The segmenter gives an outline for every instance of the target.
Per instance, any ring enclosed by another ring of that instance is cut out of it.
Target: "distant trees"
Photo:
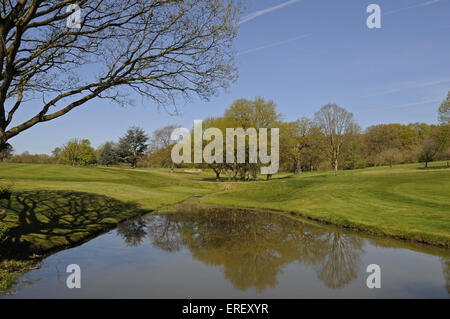
[[[63,161],[74,166],[77,165],[83,165],[94,164],[96,161],[95,150],[91,145],[89,139],[81,139],[75,138],[66,143],[62,148],[61,157]]]
[[[434,160],[436,156],[440,153],[444,153],[449,146],[450,140],[450,125],[446,124],[448,125],[432,126],[430,129],[429,134],[425,135],[421,142],[419,149],[419,161],[425,162],[425,167],[428,167],[428,163]]]
[[[258,158],[255,164],[249,162],[251,151],[249,147],[250,135],[248,129],[255,128],[257,133],[261,128],[269,129],[267,139],[269,152],[271,144],[270,128],[279,128],[279,148],[280,170],[299,174],[305,171],[334,169],[336,175],[339,169],[344,170],[383,165],[392,165],[404,163],[424,162],[427,168],[429,162],[437,160],[446,160],[449,167],[450,153],[450,124],[431,125],[424,123],[399,124],[397,123],[372,125],[363,132],[354,119],[352,114],[335,104],[324,105],[312,119],[304,117],[292,122],[283,122],[274,102],[258,97],[252,100],[242,99],[235,100],[222,116],[203,119],[203,133],[209,128],[217,128],[220,134],[213,135],[216,130],[209,131],[209,136],[202,136],[202,143],[203,154],[211,154],[217,162],[206,162],[204,157],[202,163],[174,164],[171,157],[172,148],[175,142],[171,140],[171,133],[180,126],[168,125],[154,131],[150,140],[143,128],[135,127],[129,128],[124,136],[120,137],[118,142],[106,142],[95,151],[88,140],[73,139],[61,147],[54,148],[51,156],[43,154],[32,155],[27,152],[17,155],[12,155],[12,148],[7,148],[0,152],[0,161],[6,161],[28,163],[65,163],[73,165],[87,165],[97,163],[101,165],[115,165],[121,163],[129,163],[134,168],[140,166],[169,168],[182,167],[208,168],[214,171],[217,181],[225,175],[230,180],[256,180],[263,165]],[[243,129],[245,133],[245,162],[238,163],[238,156],[235,136],[234,140],[234,163],[227,163],[226,128]],[[220,135],[223,151],[221,161],[216,151],[217,142],[221,141],[216,135]],[[195,151],[192,143],[191,155]],[[255,152],[259,152],[259,144]]]
[[[174,164],[171,158],[171,147],[174,143],[171,139],[171,135],[174,130],[181,126],[175,125],[168,125],[160,129],[154,131],[150,140],[148,148],[148,159],[150,166],[154,166],[168,168],[174,168]]]
[[[403,158],[403,156],[400,150],[396,148],[391,148],[383,151],[379,154],[380,164],[386,164],[388,165],[392,168],[393,165],[401,162]]]
[[[311,170],[319,165],[319,162],[323,160],[323,156],[324,138],[317,123],[310,119],[305,117],[303,117],[294,122],[288,123],[280,128],[281,139],[280,143],[285,152],[290,151],[290,159],[281,157],[284,161],[289,163],[289,167],[293,170],[295,174],[300,174],[305,169]],[[285,163],[282,167],[286,167]],[[289,133],[285,134],[287,130]]]
[[[132,168],[136,168],[138,160],[145,152],[148,145],[146,144],[149,138],[148,137],[143,129],[138,127],[132,127],[127,130],[125,135],[119,139],[118,147],[117,147],[119,158],[120,156],[121,160],[127,162],[131,164]]]
[[[372,126],[367,129],[365,135],[365,144],[367,148],[367,160],[369,165],[378,165],[389,164],[385,162],[385,156],[389,156],[394,154],[393,150],[399,150],[404,157],[408,157],[409,153],[414,153],[420,143],[420,139],[429,134],[430,127],[422,122],[409,125],[393,124],[381,124]],[[398,153],[395,158],[399,158]],[[390,163],[395,163],[391,161],[387,161]]]
[[[329,158],[333,168],[334,168],[334,174],[337,175],[339,158],[341,154],[342,148],[347,139],[347,136],[353,134],[357,126],[353,118],[353,114],[348,112],[344,109],[335,104],[327,104],[320,109],[315,115],[315,120],[321,129],[327,140],[327,149]]]
[[[224,121],[228,128],[241,128],[245,131],[250,128],[254,128],[257,132],[262,128],[268,128],[267,148],[270,150],[271,145],[270,128],[278,128],[281,123],[281,114],[276,111],[276,105],[274,101],[270,100],[266,101],[263,97],[257,97],[253,100],[241,99],[236,100],[229,108],[225,110]],[[257,163],[249,163],[249,149],[248,136],[246,136],[246,163],[237,163],[237,147],[235,147],[235,153],[234,155],[236,163],[227,165],[225,166],[235,179],[237,175],[242,180],[251,179],[256,180],[261,166],[260,159],[257,159]],[[265,178],[270,179],[272,175],[268,174]],[[259,152],[259,143],[256,151]]]
[[[52,156],[55,160],[59,160],[61,157],[62,153],[62,149],[60,147],[56,147],[52,152]]]
[[[450,124],[450,91],[449,91],[446,99],[441,104],[438,110],[438,119],[441,124],[446,125]]]
[[[55,159],[52,157],[46,154],[30,154],[29,152],[25,151],[20,154],[16,154],[11,157],[11,158],[7,159],[7,161],[15,163],[25,163],[44,164],[51,164],[56,163]]]
[[[113,165],[117,164],[119,162],[119,158],[117,149],[117,145],[113,142],[107,142],[101,146],[97,151],[99,155],[98,156],[98,163],[101,165],[107,165],[105,166]]]

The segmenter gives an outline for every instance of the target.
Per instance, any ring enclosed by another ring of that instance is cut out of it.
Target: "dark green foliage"
[[[11,144],[7,143],[4,143],[0,145],[0,161],[3,161],[8,159],[12,157],[14,150]]]
[[[146,150],[148,145],[146,144],[149,138],[148,137],[143,129],[138,127],[130,127],[124,137],[119,138],[118,152],[119,156],[122,161],[130,163],[133,168],[137,167],[137,162],[140,156],[142,156]]]
[[[99,160],[99,164],[108,166],[109,165],[114,165],[118,163],[119,159],[115,145],[111,142],[107,142],[100,151]]]

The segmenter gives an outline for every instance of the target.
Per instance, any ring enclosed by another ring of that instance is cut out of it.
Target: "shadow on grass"
[[[427,170],[442,169],[446,169],[450,168],[450,166],[446,165],[443,165],[439,166],[435,166],[421,167],[417,167],[417,169],[422,170]]]
[[[219,180],[212,176],[208,176],[210,177],[203,177],[198,180],[204,181],[215,182],[237,183],[240,182],[263,182],[267,181],[265,177],[259,177],[256,181],[251,178],[242,179],[238,177],[234,179],[227,176],[221,176]],[[275,176],[270,179],[271,180],[281,180],[292,179],[292,178],[297,175],[293,174],[279,177],[275,175]]]
[[[0,209],[6,209],[7,216],[0,223],[0,260],[9,258],[20,259],[27,258],[34,254],[46,254],[53,251],[73,246],[114,227],[120,222],[150,212],[140,208],[137,204],[124,202],[101,195],[67,191],[30,191],[26,192],[14,193],[9,200],[5,199],[0,200]]]

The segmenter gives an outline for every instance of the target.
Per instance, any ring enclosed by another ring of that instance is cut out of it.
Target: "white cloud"
[[[285,7],[293,4],[297,2],[299,2],[299,0],[291,0],[280,4],[276,6],[271,7],[266,9],[260,10],[243,17],[240,21],[239,24],[242,24],[249,21],[254,19],[265,14],[281,9]]]

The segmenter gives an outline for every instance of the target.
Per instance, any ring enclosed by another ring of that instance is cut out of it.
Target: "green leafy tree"
[[[80,148],[79,163],[82,165],[96,164],[96,156],[94,148],[91,145],[90,141],[86,139],[82,139],[81,142]]]
[[[428,167],[428,163],[434,160],[439,153],[444,153],[448,147],[450,142],[450,125],[440,125],[438,126],[432,126],[430,134],[426,138],[422,140],[419,150],[419,161],[425,162],[425,167]]]
[[[450,92],[449,90],[447,98],[441,104],[438,111],[438,119],[441,124],[450,124]]]
[[[117,153],[116,145],[112,142],[107,142],[100,148],[99,159],[99,164],[108,166],[117,164],[119,160],[119,157]]]
[[[138,127],[131,127],[124,136],[119,139],[118,152],[121,159],[126,162],[130,163],[133,168],[136,168],[139,157],[143,155],[146,150],[148,145],[146,143],[149,138],[143,129]]]
[[[241,99],[236,100],[225,112],[224,118],[229,128],[242,128],[245,130],[249,128],[255,128],[257,131],[261,128],[267,128],[270,132],[270,128],[279,128],[281,121],[281,114],[276,111],[276,104],[272,100],[267,101],[261,97],[257,97],[253,100]],[[248,163],[240,164],[239,165],[235,159],[235,164],[231,165],[234,177],[238,174],[241,180],[247,179],[247,175],[251,174],[253,179],[256,180],[258,171],[261,165],[259,161],[255,164]],[[246,137],[246,157],[248,160],[249,148],[248,137]],[[269,150],[271,146],[271,140],[269,136],[268,138],[267,146]],[[266,175],[267,179],[271,179],[271,175]]]
[[[67,143],[63,146],[63,150],[61,154],[63,160],[67,163],[73,165],[83,165],[94,164],[96,161],[95,151],[92,147],[88,139],[73,139]]]

